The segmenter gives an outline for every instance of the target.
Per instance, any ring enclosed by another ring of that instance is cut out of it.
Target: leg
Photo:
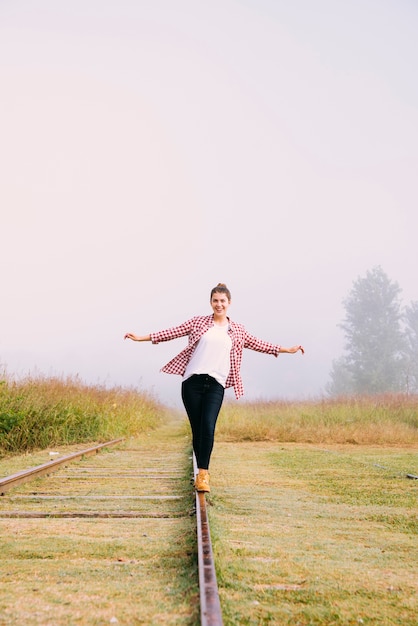
[[[211,453],[213,448],[215,428],[217,419],[222,403],[224,395],[224,388],[216,380],[209,376],[205,375],[195,375],[183,382],[182,387],[182,398],[188,416],[192,431],[193,447],[199,469],[208,470]]]
[[[224,394],[224,388],[214,378],[208,377],[205,386],[205,392],[202,410],[200,434],[199,462],[198,467],[201,469],[208,470],[211,455],[213,448],[216,423],[222,405]]]
[[[193,450],[195,454],[197,462],[199,466],[199,456],[201,425],[201,419],[203,399],[203,386],[199,376],[192,376],[182,383],[182,387],[181,392],[183,403],[187,413],[192,433],[192,440]]]

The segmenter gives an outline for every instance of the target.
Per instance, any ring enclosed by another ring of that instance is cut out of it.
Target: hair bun
[[[214,293],[222,293],[226,295],[230,303],[231,299],[231,294],[225,283],[221,283],[219,282],[216,287],[214,287],[211,291],[210,299],[212,300],[212,297]]]

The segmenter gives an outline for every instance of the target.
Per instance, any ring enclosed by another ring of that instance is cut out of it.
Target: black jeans
[[[194,375],[182,382],[182,389],[181,393],[183,402],[190,422],[192,433],[193,448],[196,458],[198,468],[204,469],[208,469],[211,453],[213,448],[215,428],[218,415],[222,405],[224,394],[224,387],[211,376],[204,374]]]

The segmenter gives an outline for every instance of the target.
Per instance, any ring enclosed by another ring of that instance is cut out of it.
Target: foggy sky
[[[9,374],[79,375],[84,382],[129,386],[151,391],[166,403],[178,403],[180,378],[159,373],[159,369],[186,344],[185,338],[156,346],[122,341],[125,331],[143,334],[181,323],[193,315],[210,313],[209,292],[219,281],[227,283],[232,293],[230,316],[260,338],[284,345],[305,344],[306,355],[272,357],[245,351],[243,370],[245,399],[307,398],[323,394],[333,358],[340,356],[345,341],[338,326],[344,316],[343,301],[356,278],[378,264],[401,287],[405,304],[418,299],[417,262],[418,71],[418,6],[410,0],[240,0],[148,0],[74,0],[70,2],[4,0],[0,2],[0,163],[1,249],[0,362]]]

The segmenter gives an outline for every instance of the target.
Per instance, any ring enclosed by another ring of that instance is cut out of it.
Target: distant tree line
[[[400,297],[401,289],[397,282],[391,281],[379,265],[355,280],[350,292],[343,302],[346,315],[340,326],[345,334],[345,351],[341,357],[333,361],[327,392],[332,395],[376,394],[390,392],[418,393],[418,301],[413,301],[403,308]]]

